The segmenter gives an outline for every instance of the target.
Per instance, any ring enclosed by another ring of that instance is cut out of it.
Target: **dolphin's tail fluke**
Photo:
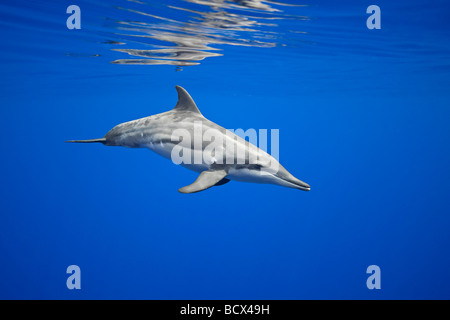
[[[104,138],[101,138],[99,139],[80,140],[70,140],[64,142],[75,143],[103,143],[103,145],[106,141],[106,139]]]

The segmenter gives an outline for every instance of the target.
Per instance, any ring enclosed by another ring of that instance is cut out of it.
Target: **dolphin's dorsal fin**
[[[197,107],[194,101],[186,90],[180,86],[175,87],[178,93],[178,101],[175,107],[174,106],[174,110],[179,111],[189,111],[200,114],[201,116],[201,113]]]

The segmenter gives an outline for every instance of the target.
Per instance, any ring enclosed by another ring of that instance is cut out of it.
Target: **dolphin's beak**
[[[310,185],[298,179],[292,175],[288,173],[283,173],[285,174],[281,177],[278,178],[280,178],[289,184],[290,187],[306,191],[310,191]]]
[[[298,189],[306,191],[310,191],[310,185],[302,181],[297,179],[298,181],[298,182],[294,184],[296,185]]]

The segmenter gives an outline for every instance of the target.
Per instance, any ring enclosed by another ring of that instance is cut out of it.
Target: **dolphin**
[[[194,101],[186,90],[179,86],[175,86],[179,97],[176,106],[170,111],[131,121],[120,124],[111,129],[103,138],[86,140],[70,140],[65,142],[80,143],[101,143],[107,146],[120,146],[132,148],[147,148],[189,169],[199,173],[197,179],[191,184],[177,190],[182,193],[193,193],[202,191],[214,186],[222,185],[232,180],[246,182],[273,184],[306,191],[310,191],[310,186],[292,175],[273,157],[261,149],[230,131],[205,118],[198,109]],[[208,144],[208,140],[215,142]],[[183,157],[180,162],[180,154]]]

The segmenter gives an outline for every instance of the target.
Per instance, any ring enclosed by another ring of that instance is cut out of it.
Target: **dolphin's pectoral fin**
[[[220,186],[225,184],[231,181],[230,179],[224,178],[222,179],[213,186]]]
[[[193,193],[202,191],[214,186],[218,184],[219,185],[223,184],[227,182],[222,182],[222,180],[227,180],[229,179],[224,179],[228,173],[224,170],[209,170],[207,171],[203,171],[198,177],[195,182],[178,190],[179,192],[184,193]]]

